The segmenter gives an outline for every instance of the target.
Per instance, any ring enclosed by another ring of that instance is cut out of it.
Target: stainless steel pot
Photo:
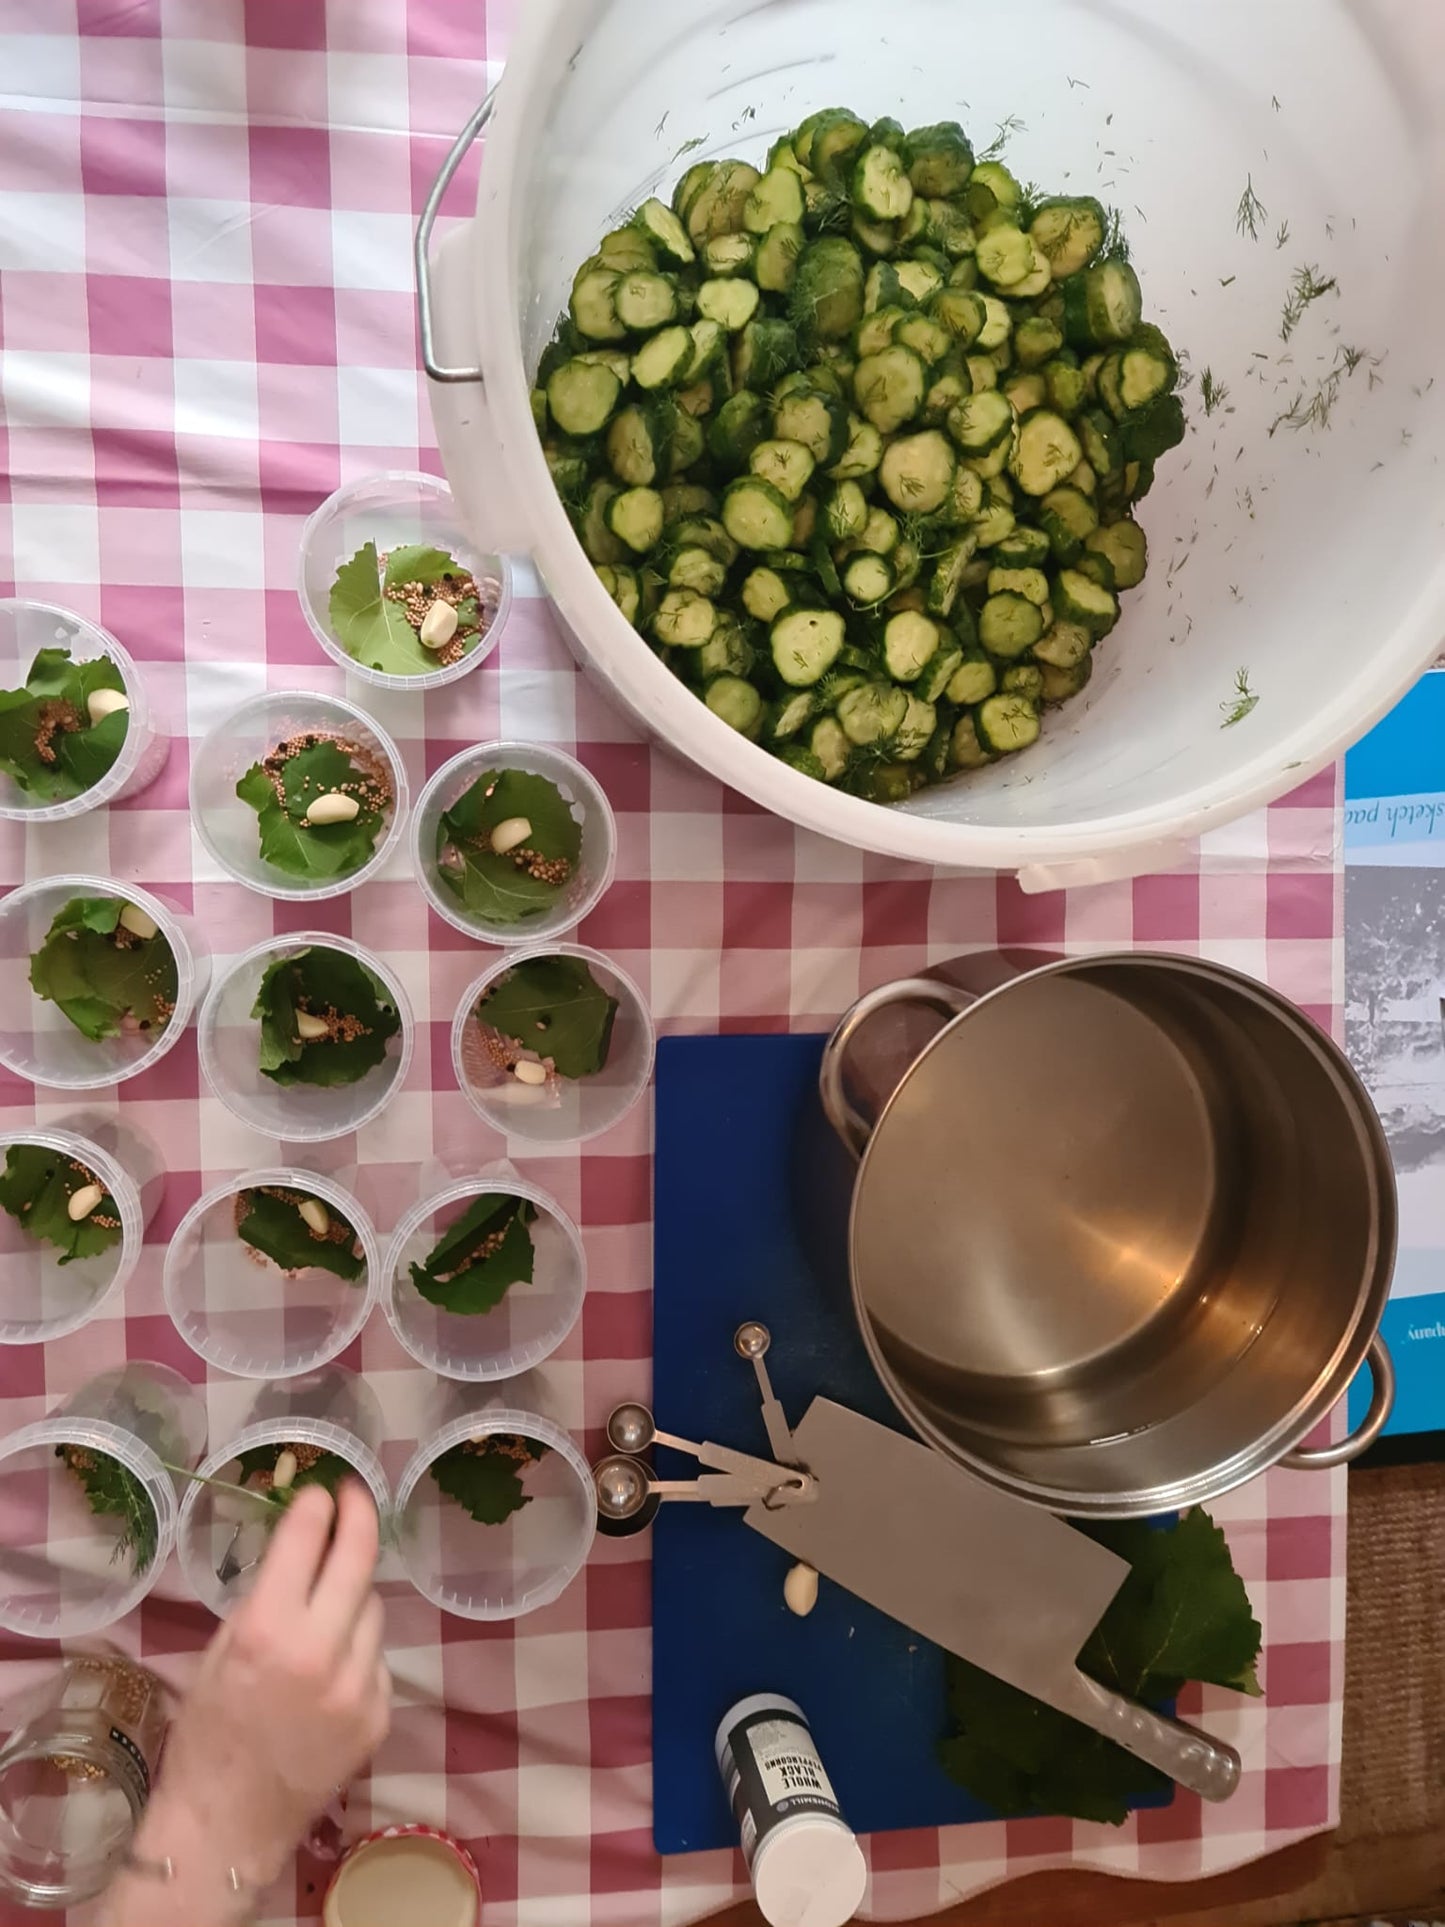
[[[949,981],[907,979],[867,994],[841,1020],[824,1054],[820,1095],[833,1128],[857,1158],[848,1255],[858,1324],[892,1400],[921,1436],[995,1486],[1064,1514],[1146,1516],[1215,1497],[1279,1461],[1301,1468],[1335,1466],[1363,1451],[1382,1430],[1393,1399],[1393,1369],[1377,1330],[1394,1264],[1395,1180],[1383,1131],[1360,1081],[1331,1039],[1267,986],[1211,962],[1141,952],[1072,960],[987,953],[948,966]],[[915,1057],[871,1123],[855,1101],[859,1032],[879,1011],[923,1004],[949,1020]],[[1367,1355],[1375,1381],[1367,1419],[1346,1441],[1309,1451],[1299,1443],[1340,1397]]]

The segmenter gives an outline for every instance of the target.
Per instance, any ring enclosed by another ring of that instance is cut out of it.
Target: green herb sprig
[[[1186,1682],[1197,1681],[1256,1696],[1261,1633],[1223,1534],[1206,1512],[1197,1507],[1163,1529],[1136,1521],[1091,1524],[1080,1529],[1127,1560],[1132,1568],[1079,1656],[1080,1668],[1100,1683],[1156,1710],[1175,1698]],[[1004,1816],[1036,1812],[1122,1825],[1131,1801],[1168,1788],[1166,1777],[1099,1734],[957,1657],[948,1658],[948,1705],[955,1731],[938,1746],[939,1759],[947,1775]]]
[[[128,708],[121,708],[92,721],[88,700],[102,691],[125,693],[123,677],[108,656],[76,663],[67,647],[49,647],[36,652],[22,688],[0,691],[0,769],[23,791],[45,804],[74,799],[92,788],[111,768],[124,745],[129,725]]]
[[[92,1515],[115,1517],[123,1524],[112,1551],[113,1564],[129,1555],[133,1574],[140,1577],[155,1561],[159,1544],[159,1524],[154,1507],[141,1482],[119,1460],[92,1448],[73,1445],[58,1445],[54,1453],[83,1486]]]
[[[1246,718],[1259,703],[1259,696],[1251,689],[1248,668],[1241,668],[1236,672],[1234,696],[1219,705],[1225,716],[1220,728],[1228,728],[1234,726]]]
[[[517,1434],[494,1434],[475,1441],[464,1441],[441,1455],[430,1467],[431,1477],[443,1495],[456,1501],[478,1524],[499,1525],[531,1502],[534,1497],[523,1490],[522,1476],[530,1465],[539,1462],[550,1449],[543,1443]]]

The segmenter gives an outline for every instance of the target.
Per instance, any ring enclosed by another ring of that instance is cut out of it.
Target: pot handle
[[[858,1111],[845,1093],[844,1078],[848,1048],[860,1027],[879,1011],[897,1004],[919,1003],[936,1010],[951,1021],[978,1001],[975,995],[938,980],[910,978],[883,985],[859,998],[841,1018],[825,1047],[819,1073],[819,1092],[824,1111],[837,1136],[854,1157],[862,1157],[874,1125]]]
[[[1348,1463],[1364,1452],[1380,1435],[1391,1413],[1395,1396],[1395,1375],[1391,1357],[1384,1339],[1377,1333],[1372,1341],[1367,1355],[1372,1374],[1373,1388],[1369,1407],[1362,1423],[1343,1440],[1320,1448],[1295,1448],[1278,1462],[1286,1468],[1304,1470],[1327,1469]]]
[[[481,383],[483,378],[481,367],[448,365],[440,361],[436,344],[430,273],[430,240],[441,201],[465,155],[494,112],[496,89],[491,89],[474,112],[449,151],[427,197],[415,232],[414,251],[418,321],[423,363],[428,376],[439,383]]]

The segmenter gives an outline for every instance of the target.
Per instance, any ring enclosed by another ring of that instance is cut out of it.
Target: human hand
[[[361,1484],[348,1480],[334,1503],[320,1487],[302,1488],[277,1526],[252,1592],[214,1638],[170,1732],[151,1816],[163,1837],[169,1830],[166,1814],[179,1802],[186,1811],[186,1832],[196,1834],[248,1881],[273,1879],[312,1821],[372,1756],[389,1727],[390,1679],[382,1654],[383,1608],[372,1587],[380,1531],[375,1505]]]

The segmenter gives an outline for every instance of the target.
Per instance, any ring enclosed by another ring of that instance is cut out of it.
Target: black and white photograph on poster
[[[1402,1271],[1394,1291],[1445,1289],[1445,869],[1351,862],[1345,878],[1346,974],[1346,1048],[1372,1095],[1388,1136],[1399,1185]],[[1412,1255],[1429,1252],[1436,1261],[1414,1281]]]

